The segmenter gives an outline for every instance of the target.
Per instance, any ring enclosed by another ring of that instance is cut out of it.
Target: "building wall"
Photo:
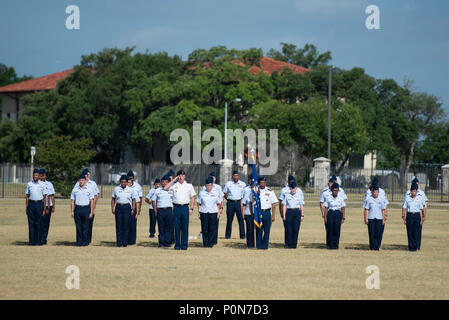
[[[3,120],[7,118],[11,119],[13,122],[17,122],[18,115],[17,114],[17,103],[16,96],[19,100],[19,112],[23,110],[25,108],[23,104],[20,100],[20,99],[23,95],[24,94],[19,94],[13,93],[11,94],[2,94],[2,110],[1,119]]]

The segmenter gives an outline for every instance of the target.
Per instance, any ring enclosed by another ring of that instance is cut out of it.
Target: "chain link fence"
[[[377,176],[379,180],[379,186],[384,189],[390,201],[402,202],[404,193],[410,186],[415,170],[420,183],[420,188],[424,191],[431,202],[449,202],[449,192],[442,187],[448,182],[443,181],[444,177],[441,166],[422,165],[414,168],[402,179],[399,169],[391,168],[374,170],[345,167],[337,173],[333,170],[322,172],[314,168],[306,168],[293,172],[282,170],[271,176],[266,176],[268,187],[272,189],[278,194],[281,188],[286,185],[287,174],[293,174],[304,193],[306,201],[318,201],[320,194],[325,185],[318,185],[318,176],[323,176],[327,178],[334,173],[341,179],[341,184],[348,196],[348,201],[362,201],[366,191],[373,177]],[[93,180],[97,182],[100,190],[100,196],[104,198],[110,198],[114,186],[118,185],[120,176],[130,170],[134,172],[136,180],[142,185],[144,197],[152,186],[155,179],[167,174],[170,169],[176,172],[182,168],[186,173],[186,180],[194,185],[197,192],[202,188],[205,180],[213,170],[217,176],[217,183],[223,186],[226,181],[220,181],[220,165],[191,164],[170,166],[161,164],[125,164],[121,165],[109,164],[91,164],[89,167]],[[31,166],[24,164],[15,164],[3,163],[0,168],[0,198],[23,198],[26,183],[31,180]],[[247,183],[251,168],[247,166],[240,166],[234,163],[233,170],[239,170],[241,180]],[[52,180],[51,176],[47,179]]]

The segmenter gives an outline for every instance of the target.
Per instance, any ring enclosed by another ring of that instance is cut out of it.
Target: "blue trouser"
[[[420,222],[421,222],[421,218],[419,213],[411,214],[412,213],[407,213],[406,220],[406,225],[408,240],[408,246],[410,251],[415,251],[420,248],[421,236],[421,230],[422,230]]]
[[[236,213],[239,226],[239,234],[241,239],[245,239],[245,230],[241,209],[241,200],[228,200],[227,203],[226,213],[227,215],[227,220],[225,238],[228,238],[227,239],[231,237],[232,229],[232,225],[234,217],[234,213],[235,215]]]
[[[271,224],[271,210],[269,209],[267,210],[262,211],[262,224],[261,228],[256,228],[256,245],[257,249],[268,249],[269,239]]]
[[[255,247],[254,238],[254,220],[252,216],[250,215],[245,215],[246,229],[246,239],[247,247],[249,248],[253,248]]]
[[[44,208],[43,201],[39,201],[35,202],[29,199],[27,210],[27,216],[29,228],[29,245],[37,245],[41,244],[41,222],[42,215]]]
[[[88,239],[88,223],[90,211],[90,205],[83,206],[75,205],[74,213],[74,217],[76,228],[76,245],[79,246],[86,246],[89,244]]]
[[[203,246],[206,247],[213,247],[216,235],[217,228],[216,226],[218,222],[217,216],[218,212],[212,213],[202,213],[201,211],[200,215],[202,232]]]
[[[89,218],[88,223],[88,232],[87,237],[89,245],[90,244],[92,239],[93,223],[95,215],[93,215],[92,218]]]
[[[128,240],[127,244],[129,245],[133,245],[136,244],[137,226],[136,214],[137,208],[134,208],[134,212],[133,213],[130,217],[129,224]]]
[[[342,214],[340,210],[329,210],[327,216],[327,230],[328,248],[331,249],[338,249],[339,245],[340,235],[341,228]]]
[[[41,230],[41,238],[40,242],[43,244],[46,244],[49,230],[50,223],[53,206],[49,206],[48,209],[48,215],[47,213],[43,216],[42,216],[40,220]]]
[[[188,238],[189,216],[189,205],[178,206],[180,205],[174,205],[174,209],[173,216],[174,220],[175,238],[175,249],[181,249],[186,250],[188,246]]]
[[[157,208],[157,219],[159,234],[158,238],[160,247],[168,247],[172,244],[173,228],[173,210],[170,206],[166,208]]]
[[[131,216],[131,204],[117,204],[115,208],[116,235],[117,246],[127,246],[128,242],[129,227]]]
[[[301,210],[298,208],[294,209],[287,209],[286,214],[286,218],[285,222],[286,222],[287,245],[288,248],[295,248],[297,247],[299,231],[301,222]]]
[[[419,234],[418,241],[418,248],[416,249],[420,250],[422,235],[422,229],[423,225],[420,224],[422,223],[419,223],[418,228],[419,232],[418,230]]]
[[[156,218],[154,209],[149,209],[149,236],[153,238],[156,231],[156,224],[157,220]]]
[[[284,246],[288,247],[286,246],[288,246],[287,243],[291,242],[288,239],[287,225],[287,221],[285,220],[283,220],[284,234]]]
[[[379,250],[381,245],[383,233],[384,231],[383,219],[378,219],[374,218],[376,219],[368,219],[368,226],[369,242],[370,250]]]
[[[218,234],[219,224],[219,220],[217,217],[216,227],[215,225],[215,230],[214,234],[215,236],[213,240],[213,245],[217,244],[218,242]]]

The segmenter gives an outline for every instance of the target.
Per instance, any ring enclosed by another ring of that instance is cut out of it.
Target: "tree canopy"
[[[134,48],[110,48],[81,57],[80,63],[74,67],[75,71],[59,82],[56,90],[35,93],[26,96],[23,101],[26,106],[17,123],[6,120],[0,124],[0,161],[29,162],[29,147],[47,139],[69,135],[73,140],[85,138],[91,141],[96,154],[93,160],[97,162],[119,163],[123,161],[128,145],[143,162],[147,162],[150,148],[158,141],[169,143],[170,132],[177,127],[192,131],[192,121],[201,121],[203,130],[214,128],[224,131],[224,105],[229,102],[229,128],[279,128],[279,143],[284,146],[300,146],[308,158],[327,155],[327,98],[330,52],[320,53],[314,45],[306,44],[302,49],[293,44],[281,43],[281,52],[273,49],[266,54],[270,57],[313,69],[304,74],[295,73],[288,69],[273,72],[271,76],[262,73],[256,75],[249,71],[251,65],[259,65],[264,51],[253,48],[243,50],[229,49],[223,46],[194,50],[185,61],[178,55],[171,56],[164,52],[152,53],[134,53]],[[443,152],[435,154],[445,143],[448,132],[448,125],[439,98],[427,93],[414,92],[408,82],[402,85],[391,79],[376,79],[357,66],[349,70],[335,68],[332,77],[332,162],[341,167],[353,156],[376,150],[380,166],[395,166],[407,171],[416,156],[422,161],[449,163],[448,155]],[[8,70],[3,73],[7,79],[15,79]],[[230,103],[239,97],[242,103]]]

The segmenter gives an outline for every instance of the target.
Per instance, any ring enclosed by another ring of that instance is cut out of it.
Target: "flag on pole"
[[[262,215],[260,199],[259,194],[259,189],[258,176],[256,168],[255,154],[254,150],[251,150],[252,169],[251,186],[252,193],[254,196],[255,201],[253,207],[254,220],[254,224],[260,229],[262,225]]]

